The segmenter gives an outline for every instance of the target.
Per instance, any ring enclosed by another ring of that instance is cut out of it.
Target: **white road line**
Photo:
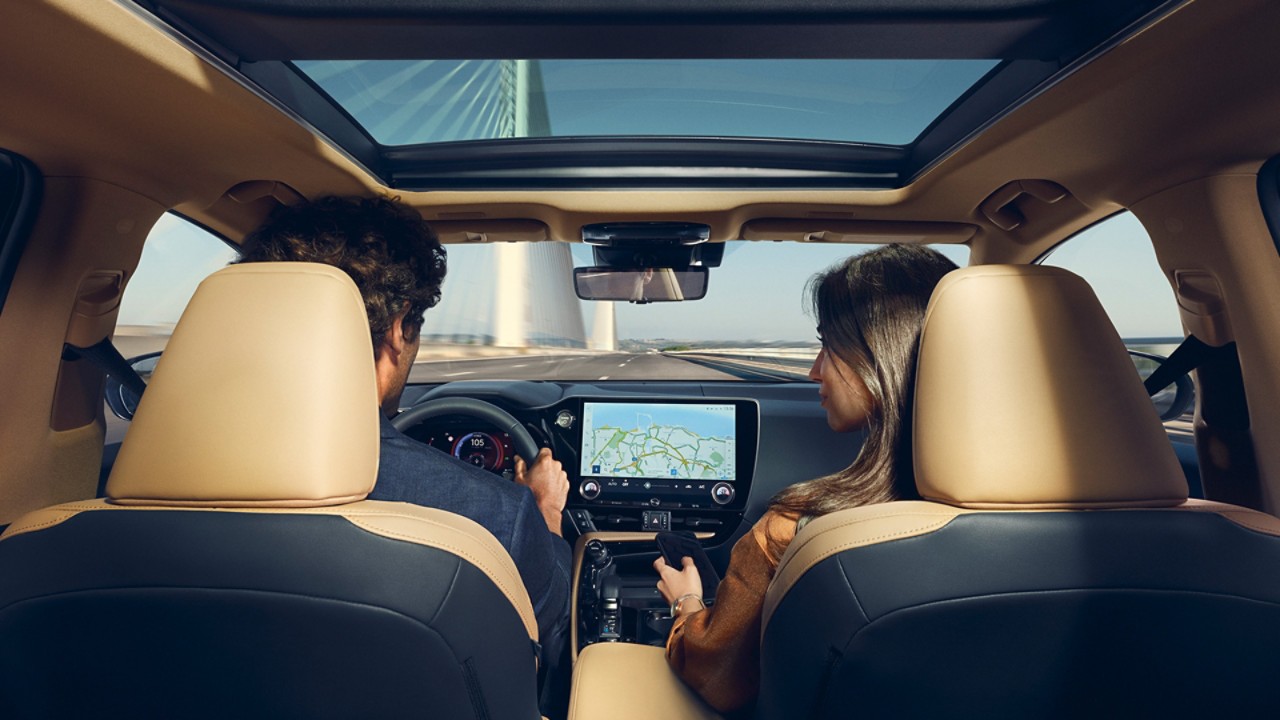
[[[609,376],[602,376],[598,379],[601,380],[605,380],[609,379]]]
[[[625,362],[618,365],[619,368],[623,367],[627,364]]]
[[[517,364],[510,367],[515,368],[522,368],[527,366],[527,364]]]
[[[475,374],[475,371],[465,371],[461,372],[451,373],[441,375],[444,377],[453,377],[467,375]]]

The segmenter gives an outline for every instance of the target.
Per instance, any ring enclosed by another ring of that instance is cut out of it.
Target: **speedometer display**
[[[503,444],[490,434],[478,431],[464,434],[454,442],[451,451],[454,456],[463,461],[488,470],[493,471],[500,469],[505,459]]]
[[[408,432],[409,436],[426,443],[467,463],[506,477],[514,472],[514,451],[511,438],[507,433],[494,430],[486,426],[477,427],[477,423],[447,422],[423,433],[423,428],[417,428]]]

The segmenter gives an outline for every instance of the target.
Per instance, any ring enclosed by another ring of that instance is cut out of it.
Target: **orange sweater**
[[[707,703],[720,712],[729,712],[750,704],[758,695],[762,611],[765,593],[777,569],[781,557],[774,557],[767,549],[767,532],[788,544],[794,536],[798,519],[770,511],[734,546],[726,574],[717,588],[715,603],[712,607],[677,617],[667,643],[667,660],[679,677],[702,696]]]

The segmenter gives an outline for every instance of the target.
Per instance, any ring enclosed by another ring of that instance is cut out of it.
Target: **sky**
[[[202,279],[225,266],[237,257],[237,253],[218,237],[178,216],[166,212],[153,228],[145,242],[139,267],[129,282],[122,300],[118,325],[174,325]]]
[[[1173,290],[1160,268],[1148,234],[1136,217],[1125,211],[1099,223],[1064,242],[1045,260],[1044,264],[1061,267],[1076,273],[1090,283],[1122,338],[1158,338],[1181,337],[1183,333]]]

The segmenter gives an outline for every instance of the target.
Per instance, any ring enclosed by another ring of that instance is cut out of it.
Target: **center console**
[[[741,523],[754,471],[759,428],[758,407],[753,400],[729,399],[665,400],[658,402],[575,399],[554,418],[563,439],[569,436],[576,464],[565,463],[572,487],[566,510],[580,535],[574,550],[573,652],[595,643],[610,642],[664,645],[672,622],[667,604],[656,588],[657,576],[651,565],[659,555],[653,539],[658,531],[690,530],[707,546],[727,541]]]

